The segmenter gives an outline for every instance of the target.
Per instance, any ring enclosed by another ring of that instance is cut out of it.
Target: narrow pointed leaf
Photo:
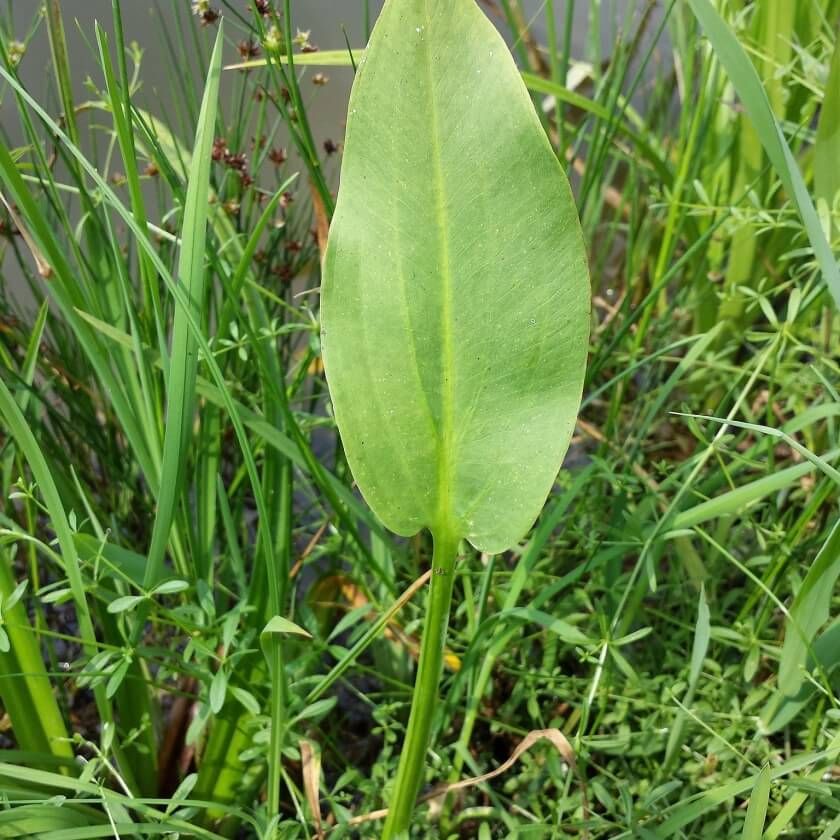
[[[817,196],[825,201],[829,208],[833,208],[835,199],[840,191],[840,168],[837,163],[840,159],[840,39],[834,48],[816,135],[814,150],[814,179]]]
[[[326,256],[322,296],[322,334],[325,365],[336,417],[353,473],[367,501],[389,529],[406,536],[424,527],[468,538],[479,549],[496,553],[517,542],[534,521],[554,481],[570,439],[581,394],[589,328],[589,287],[584,245],[570,189],[503,40],[473,1],[390,0],[379,17],[351,93],[339,196]]]
[[[116,614],[130,610],[145,600],[145,596],[141,595],[125,595],[117,598],[108,604],[107,610],[109,613]]]
[[[768,806],[771,783],[771,771],[769,765],[765,765],[757,776],[751,794],[744,825],[742,836],[742,840],[761,840],[763,835]]]
[[[805,676],[805,667],[809,647],[819,629],[828,621],[831,615],[831,601],[835,585],[840,575],[840,521],[838,521],[810,567],[792,603],[785,628],[785,637],[780,662],[778,683],[779,689],[784,695],[793,696],[799,691]]]
[[[198,343],[190,328],[189,316],[201,324],[205,301],[206,278],[205,259],[211,153],[216,118],[223,43],[223,30],[220,24],[210,63],[197,129],[184,207],[178,268],[178,279],[189,299],[190,313],[179,304],[175,309],[171,352],[167,381],[167,407],[160,495],[152,534],[144,583],[147,587],[159,576],[180,492],[195,401],[195,390],[198,360]]]

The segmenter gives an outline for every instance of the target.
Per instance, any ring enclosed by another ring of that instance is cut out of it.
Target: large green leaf
[[[569,443],[581,395],[589,329],[589,286],[584,245],[569,185],[541,127],[506,45],[472,0],[388,0],[377,23],[351,93],[340,190],[325,261],[322,295],[322,336],[325,365],[337,422],[353,473],[366,500],[391,530],[409,536],[422,528],[466,538],[482,551],[497,552],[515,543],[532,524],[550,490]]]

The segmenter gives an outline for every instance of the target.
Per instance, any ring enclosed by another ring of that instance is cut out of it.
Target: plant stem
[[[432,720],[437,700],[454,580],[454,570],[459,539],[448,531],[442,530],[434,535],[433,571],[419,663],[406,736],[392,793],[393,798],[382,834],[383,840],[391,840],[409,828],[413,809],[422,779]]]
[[[294,65],[294,56],[291,17],[291,0],[284,0],[284,15],[283,19],[285,36],[287,65],[286,86],[290,94],[299,131],[296,135],[299,139],[299,150],[307,166],[312,182],[322,201],[328,219],[332,218],[335,203],[326,181],[320,159],[316,149],[308,118],[306,107],[304,106]],[[288,112],[284,112],[287,123],[291,128]],[[278,64],[278,69],[283,72],[282,64]]]
[[[270,819],[279,814],[281,768],[284,727],[286,718],[285,683],[283,676],[284,663],[280,637],[275,635],[271,642],[270,662],[271,682],[271,695],[270,712],[271,716],[268,766],[267,811]]]
[[[79,136],[72,90],[72,84],[67,46],[62,16],[60,0],[51,0],[46,5],[44,10],[47,23],[48,35],[56,79],[62,106],[64,110],[64,117],[68,135],[74,144],[79,145]]]

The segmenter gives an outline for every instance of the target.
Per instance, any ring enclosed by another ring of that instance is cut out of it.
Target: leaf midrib
[[[453,380],[454,364],[452,309],[452,277],[449,236],[449,224],[442,164],[438,107],[429,38],[420,33],[423,41],[430,109],[429,123],[431,137],[432,185],[435,201],[434,213],[438,236],[440,262],[438,266],[441,288],[441,362],[440,373],[441,395],[441,427],[437,450],[437,475],[438,479],[437,498],[437,521],[432,526],[433,532],[443,530],[452,533],[453,515],[448,503],[451,496],[453,455],[452,451],[454,423],[454,385]],[[428,0],[424,0],[425,33],[429,31],[432,20]]]

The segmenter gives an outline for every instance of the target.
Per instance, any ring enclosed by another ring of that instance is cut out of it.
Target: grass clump
[[[319,270],[334,208],[341,140],[321,134],[311,112],[324,85],[351,79],[374,19],[373,4],[347,10],[350,53],[337,25],[333,50],[314,51],[306,6],[284,2],[184,3],[163,11],[154,40],[137,48],[123,22],[128,7],[114,0],[97,11],[103,26],[80,29],[97,72],[81,87],[68,7],[8,5],[0,20],[2,292],[0,296],[0,698],[4,711],[0,836],[347,837],[379,836],[406,730],[433,546],[426,535],[395,539],[359,497],[334,423],[321,361]],[[547,3],[531,18],[517,0],[502,0],[486,9],[508,39],[545,134],[569,175],[591,267],[593,310],[583,401],[567,461],[535,526],[515,548],[491,555],[463,545],[431,734],[409,834],[418,837],[832,837],[838,830],[838,433],[837,254],[840,199],[828,160],[837,157],[836,36],[840,6],[833,0],[793,4],[632,3],[623,17],[606,4],[588,6],[582,43],[574,27],[584,5]],[[504,774],[422,800],[439,785],[492,772],[538,729],[560,734],[534,742]],[[141,87],[150,62],[167,63],[174,93],[171,106]],[[37,44],[51,56],[47,79],[30,82]],[[511,206],[496,221],[511,230],[520,220]],[[241,60],[263,65],[223,71]]]

